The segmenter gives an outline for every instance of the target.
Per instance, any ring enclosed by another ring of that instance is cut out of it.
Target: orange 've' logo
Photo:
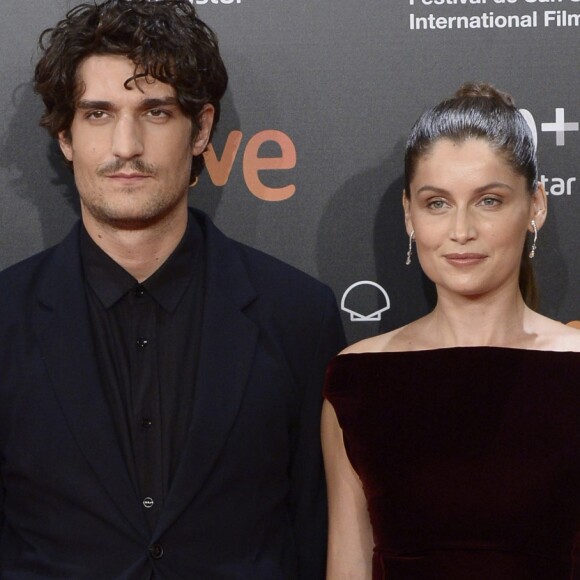
[[[245,183],[252,194],[260,199],[267,201],[283,201],[293,196],[296,190],[295,184],[291,184],[281,187],[267,187],[259,178],[259,171],[285,170],[292,169],[296,166],[296,149],[290,137],[281,131],[273,130],[264,130],[252,136],[246,144],[242,162],[242,166]],[[211,143],[204,155],[206,167],[211,180],[217,186],[224,186],[227,182],[244,136],[240,130],[233,130],[228,136],[220,159]],[[280,152],[279,156],[261,157],[259,154],[261,146],[268,142],[274,142],[279,146]]]

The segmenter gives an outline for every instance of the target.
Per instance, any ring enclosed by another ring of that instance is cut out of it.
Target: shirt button
[[[149,429],[152,425],[152,420],[147,418],[143,418],[141,421],[141,427],[145,429]]]
[[[150,546],[148,551],[149,551],[150,556],[154,559],[160,559],[163,557],[164,553],[163,547],[161,543],[157,543]]]
[[[149,509],[153,507],[154,503],[154,500],[150,497],[146,497],[142,502],[145,508]]]
[[[148,344],[148,340],[146,338],[142,337],[141,337],[136,340],[136,343],[139,348],[143,348]]]
[[[145,291],[144,287],[140,284],[136,286],[134,290],[134,295],[137,297],[141,297],[144,295]]]

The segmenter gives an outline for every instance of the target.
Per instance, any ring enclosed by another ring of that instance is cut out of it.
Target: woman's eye
[[[483,206],[490,207],[492,207],[497,205],[501,203],[497,198],[487,197],[480,202]]]
[[[434,200],[428,203],[428,207],[432,209],[443,209],[441,208],[445,207],[445,202],[442,200]]]

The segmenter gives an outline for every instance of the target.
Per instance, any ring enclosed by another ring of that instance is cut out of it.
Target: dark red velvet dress
[[[531,351],[490,347],[465,347],[413,352],[351,354],[336,357],[328,367],[325,395],[337,412],[349,458],[363,483],[374,533],[373,580],[580,580],[580,353]]]

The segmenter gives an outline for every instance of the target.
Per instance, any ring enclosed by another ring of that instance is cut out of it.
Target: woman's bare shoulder
[[[580,328],[565,324],[538,314],[536,321],[538,337],[541,337],[541,348],[547,350],[580,352]]]
[[[351,345],[344,349],[340,354],[354,354],[378,352],[401,352],[405,351],[416,350],[421,347],[418,343],[418,338],[421,334],[419,331],[422,325],[422,318],[411,323],[391,331],[362,340]]]

